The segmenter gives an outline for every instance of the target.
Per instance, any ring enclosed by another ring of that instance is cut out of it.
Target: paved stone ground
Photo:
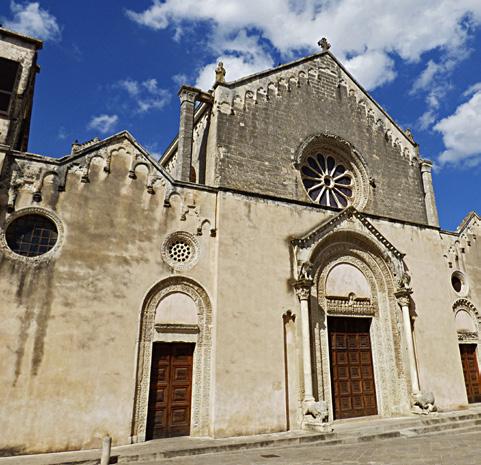
[[[394,439],[348,445],[331,446],[313,445],[280,448],[246,450],[228,453],[209,454],[200,456],[180,457],[172,459],[163,459],[156,462],[142,463],[142,465],[247,465],[385,465],[481,465],[481,431],[466,433],[459,433],[453,432],[419,437]]]

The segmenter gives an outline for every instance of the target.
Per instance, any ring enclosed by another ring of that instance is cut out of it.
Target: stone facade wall
[[[94,155],[87,172],[80,166],[86,159],[80,159],[67,171],[63,191],[59,192],[55,176],[51,175],[43,181],[40,201],[34,201],[32,183],[27,183],[17,189],[14,213],[7,214],[7,191],[1,191],[0,228],[2,233],[9,217],[27,208],[46,210],[57,217],[62,227],[60,248],[46,261],[12,256],[3,242],[0,248],[0,276],[8,278],[0,280],[0,313],[3,324],[0,329],[0,371],[3,383],[0,388],[0,414],[4,427],[0,447],[5,454],[98,447],[102,435],[111,434],[116,445],[130,442],[136,387],[136,370],[140,315],[148,292],[161,281],[171,276],[185,276],[198,283],[208,295],[212,295],[214,279],[211,272],[215,256],[214,241],[210,229],[215,229],[215,196],[207,192],[177,190],[167,196],[168,183],[157,182],[149,193],[147,166],[136,167],[134,178],[129,174],[139,149],[123,138],[89,154]],[[197,264],[190,270],[176,271],[162,259],[161,251],[165,238],[171,233],[181,229],[197,237],[199,252]],[[13,165],[30,166],[30,174],[46,165],[18,158]],[[43,176],[32,174],[34,182]]]

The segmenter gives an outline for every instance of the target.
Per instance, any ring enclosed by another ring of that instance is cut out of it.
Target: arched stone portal
[[[329,346],[329,318],[331,318],[331,328],[344,328],[347,341],[349,332],[360,332],[355,337],[368,343],[376,392],[375,409],[369,408],[365,414],[370,414],[374,411],[384,416],[406,413],[413,409],[427,413],[435,409],[433,394],[420,390],[412,330],[412,306],[410,278],[402,253],[362,214],[353,207],[349,207],[304,235],[291,240],[297,273],[292,284],[299,300],[302,325],[301,337],[303,377],[300,389],[302,400],[303,426],[311,428],[313,416],[316,424],[327,417],[333,421],[333,403],[331,365]],[[346,326],[348,317],[351,325],[350,329]]]
[[[140,442],[145,440],[148,409],[150,378],[152,358],[152,349],[154,342],[194,342],[192,396],[192,407],[190,435],[195,436],[207,436],[209,432],[209,419],[212,331],[212,309],[209,297],[204,289],[192,279],[180,276],[166,278],[154,286],[147,294],[140,314],[136,382],[132,428],[132,442]]]
[[[318,382],[319,397],[324,398],[330,406],[330,419],[334,419],[333,364],[331,357],[333,350],[329,341],[330,331],[329,325],[338,325],[343,321],[351,326],[362,326],[359,338],[367,331],[372,360],[373,380],[366,380],[366,384],[373,382],[372,395],[365,395],[371,404],[364,409],[365,414],[378,414],[389,416],[405,412],[410,409],[409,377],[406,358],[402,349],[401,316],[396,298],[393,274],[378,248],[366,237],[355,231],[344,230],[333,235],[320,243],[313,252],[311,259],[315,271],[314,286],[311,301],[311,323],[314,330],[314,342],[315,366]],[[369,364],[364,367],[369,370]],[[341,418],[338,413],[336,418]]]

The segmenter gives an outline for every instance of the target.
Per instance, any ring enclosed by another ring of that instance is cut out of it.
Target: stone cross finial
[[[328,41],[327,38],[323,37],[322,39],[318,41],[318,45],[321,47],[322,51],[326,51],[330,49],[331,45]]]
[[[215,70],[215,82],[218,83],[224,83],[225,81],[225,77],[226,71],[223,65],[223,62],[219,62]]]

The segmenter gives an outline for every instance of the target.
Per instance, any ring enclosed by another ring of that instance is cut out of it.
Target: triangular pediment
[[[322,222],[312,230],[303,235],[291,240],[292,245],[299,249],[313,249],[319,243],[328,236],[338,231],[346,229],[358,231],[368,237],[372,242],[376,243],[379,249],[390,254],[400,261],[406,255],[400,251],[361,213],[351,206],[343,210],[334,217]]]

